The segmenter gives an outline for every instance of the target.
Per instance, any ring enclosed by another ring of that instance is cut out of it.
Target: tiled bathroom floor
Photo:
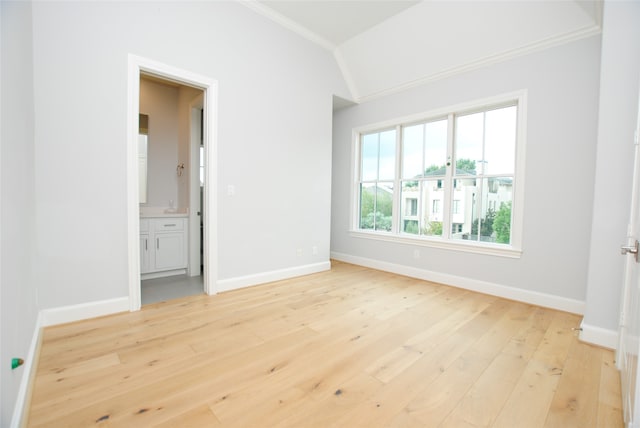
[[[190,277],[186,275],[179,275],[175,276],[154,279],[150,279],[141,281],[141,288],[142,304],[145,305],[192,295],[203,294],[203,276],[196,276]]]

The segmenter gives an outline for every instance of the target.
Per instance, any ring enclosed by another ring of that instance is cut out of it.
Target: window
[[[523,179],[523,166],[525,92],[488,100],[397,121],[381,130],[356,132],[357,156],[357,205],[359,215],[355,221],[354,231],[380,232],[384,239],[409,239],[428,245],[460,248],[470,251],[487,252],[512,256],[520,251],[522,189],[516,187]]]
[[[359,192],[359,205],[360,209],[359,224],[359,229],[388,231],[392,231],[392,216],[394,193],[395,162],[396,152],[396,129],[361,135],[361,175]]]

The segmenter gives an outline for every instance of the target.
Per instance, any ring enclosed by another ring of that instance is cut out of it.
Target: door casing
[[[638,375],[640,347],[640,265],[633,253],[626,254],[623,289],[621,294],[619,340],[616,352],[616,362],[621,375],[622,401],[625,422],[629,428],[640,428],[640,388]],[[638,145],[640,136],[640,95],[639,93],[638,108],[638,116],[635,134],[634,161],[634,167],[631,198],[631,207],[627,235],[626,247],[634,247],[636,240],[640,240],[640,149]]]
[[[210,295],[217,293],[217,212],[215,206],[217,183],[217,114],[218,84],[217,80],[146,58],[131,54],[128,58],[128,98],[127,121],[127,223],[129,306],[131,311],[138,311],[141,306],[139,244],[139,206],[137,145],[140,83],[140,73],[147,74],[203,90],[203,139],[205,162],[204,178],[205,182],[203,199],[204,211],[203,222],[204,226],[203,249],[204,279],[204,291]]]

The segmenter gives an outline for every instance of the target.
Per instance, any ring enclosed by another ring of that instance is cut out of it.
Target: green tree
[[[432,221],[431,220],[423,229],[423,235],[438,236],[442,236],[442,222]]]
[[[375,186],[376,187],[363,188],[361,195],[361,207],[360,228],[365,229],[386,230],[391,231],[393,197],[392,193],[385,189]]]
[[[408,220],[406,221],[405,222],[404,231],[405,233],[418,234],[418,222],[415,220]]]
[[[475,174],[476,172],[476,162],[475,160],[465,159],[458,159],[456,163],[456,167],[458,170],[462,170],[467,172],[471,174]]]
[[[499,243],[510,243],[510,228],[512,205],[511,201],[506,203],[501,203],[500,208],[496,214],[493,224],[494,231],[496,232],[496,241]]]
[[[482,221],[480,232],[481,236],[488,237],[492,235],[494,230],[493,225],[495,220],[496,214],[494,210],[488,209],[485,217]],[[476,236],[478,232],[478,224],[479,222],[477,218],[472,225],[472,229],[471,234]]]
[[[443,166],[440,166],[433,164],[432,165],[426,168],[425,171],[425,175],[426,175],[431,172],[437,171],[440,169],[444,168],[444,164]]]

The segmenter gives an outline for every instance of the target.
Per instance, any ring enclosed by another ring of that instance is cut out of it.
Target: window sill
[[[464,241],[447,241],[437,238],[425,238],[413,237],[405,235],[398,235],[382,232],[370,232],[359,230],[350,230],[350,236],[357,238],[370,239],[383,241],[422,246],[441,249],[471,253],[504,257],[509,258],[520,258],[522,253],[521,249],[512,246],[500,244],[483,243]]]

